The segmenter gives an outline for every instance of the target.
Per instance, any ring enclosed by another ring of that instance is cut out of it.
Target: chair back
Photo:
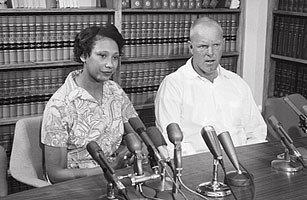
[[[12,176],[17,180],[23,183],[36,187],[40,187],[45,186],[51,184],[45,180],[44,175],[44,157],[43,146],[40,141],[41,126],[42,120],[42,116],[36,116],[38,117],[33,117],[21,119],[17,121],[15,128],[13,143],[10,161],[10,171]]]
[[[268,122],[268,118],[272,115],[274,115],[277,119],[280,122],[291,138],[295,138],[300,137],[307,136],[307,134],[303,132],[303,130],[298,126],[299,122],[299,117],[293,109],[284,101],[284,97],[280,97],[276,98],[277,97],[273,98],[269,98],[265,101],[264,106],[263,116],[268,125],[268,132],[267,137],[268,141],[276,140],[280,140],[280,139],[279,135],[275,133],[275,132],[269,124]],[[302,108],[305,105],[307,105],[307,101],[305,97],[299,94],[295,93],[287,96],[288,98],[302,114],[306,114]]]
[[[8,165],[7,160],[7,155],[5,150],[1,145],[0,148],[0,197],[6,196],[8,193],[7,176],[7,169]]]

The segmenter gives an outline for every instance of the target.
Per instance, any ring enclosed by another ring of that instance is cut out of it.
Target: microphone
[[[180,178],[182,174],[182,150],[181,143],[183,139],[183,134],[178,124],[176,123],[172,123],[167,126],[167,134],[169,139],[172,144],[174,144],[174,163],[175,167],[174,180],[175,182],[173,186],[173,192],[174,194],[178,193],[179,184],[178,182],[178,178]]]
[[[268,121],[271,126],[276,133],[278,133],[281,139],[281,141],[287,149],[289,151],[290,155],[294,155],[299,162],[300,162],[302,166],[306,168],[306,164],[303,158],[303,157],[293,144],[293,141],[284,129],[280,122],[278,121],[274,115],[273,115],[268,118]],[[301,167],[288,165],[289,163],[273,161],[272,164],[274,168],[284,171],[297,171],[303,168]]]
[[[126,145],[129,151],[135,155],[134,168],[135,172],[137,176],[141,176],[144,175],[142,164],[143,157],[142,154],[142,144],[140,140],[138,138],[136,134],[132,133],[127,133],[129,134],[125,135],[125,139]]]
[[[299,117],[299,122],[298,126],[301,128],[304,133],[307,133],[307,116],[300,111],[295,105],[288,97],[289,96],[286,96],[283,98],[284,100],[292,109]],[[305,105],[301,108],[304,110],[305,114],[306,112],[305,108],[306,110],[307,105]]]
[[[212,154],[214,158],[215,159],[223,161],[222,160],[222,152],[220,144],[215,131],[213,127],[211,126],[206,126],[201,130],[201,134],[208,148]]]
[[[147,147],[148,152],[149,154],[149,158],[151,165],[151,166],[156,173],[158,173],[158,169],[156,168],[159,168],[158,162],[159,163],[163,165],[164,165],[163,160],[161,156],[153,143],[146,132],[146,128],[140,118],[136,117],[135,118],[131,118],[128,120],[130,124],[132,127],[141,138]]]
[[[92,157],[101,167],[104,173],[106,180],[111,183],[116,187],[121,195],[127,200],[131,199],[128,197],[126,189],[124,185],[120,182],[119,178],[115,175],[115,171],[114,170],[110,165],[105,157],[105,156],[102,150],[99,146],[95,141],[91,141],[86,145],[87,150]]]
[[[223,163],[222,152],[221,148],[216,132],[212,126],[208,125],[208,126],[203,127],[201,131],[201,134],[208,148],[212,154],[214,159],[213,162],[213,178],[211,182],[207,182],[199,184],[196,188],[197,192],[206,196],[213,197],[223,197],[231,194],[231,191],[228,185],[218,181],[218,164],[220,163],[223,168]]]
[[[170,164],[170,159],[167,148],[167,144],[164,137],[158,128],[154,126],[147,128],[147,130],[146,131],[150,139],[153,143],[154,145],[157,149],[162,157],[167,163],[168,164]]]
[[[147,128],[146,132],[156,148],[157,148],[160,154],[163,158],[164,162],[168,164],[172,170],[172,165],[170,161],[171,160],[169,156],[167,148],[167,144],[162,134],[158,128],[154,126]],[[171,190],[172,188],[172,181],[167,179],[169,178],[167,177],[166,176],[166,168],[165,164],[163,164],[160,171],[161,173],[161,180],[157,181],[159,182],[153,181],[149,183],[147,181],[146,185],[148,185],[153,188],[157,189],[158,191]]]
[[[226,174],[226,179],[228,184],[236,186],[247,186],[252,184],[253,179],[252,175],[245,171],[240,170],[240,166],[235,149],[233,142],[230,135],[228,131],[225,131],[218,135],[218,138],[226,154],[236,170],[237,171],[231,171],[227,173]]]
[[[176,123],[172,123],[167,126],[167,130],[168,138],[173,145],[174,143],[174,160],[176,171],[177,176],[181,176],[182,164],[182,150],[181,143],[183,139],[183,134],[178,124]]]

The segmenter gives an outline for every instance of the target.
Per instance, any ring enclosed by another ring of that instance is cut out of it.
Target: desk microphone
[[[140,118],[136,117],[132,118],[131,118],[128,120],[130,124],[132,127],[141,138],[147,147],[147,151],[148,149],[150,163],[152,168],[155,172],[156,173],[158,173],[158,169],[159,167],[158,163],[163,164],[165,164],[162,162],[164,162],[161,156],[153,143],[146,132],[146,128]]]
[[[140,194],[149,198],[153,198],[156,194],[155,190],[153,189],[142,185],[146,182],[146,181],[158,179],[160,178],[160,176],[156,174],[149,174],[144,172],[143,169],[142,162],[144,158],[142,152],[142,143],[139,139],[138,135],[135,133],[129,133],[125,135],[125,140],[127,147],[130,152],[134,154],[134,159],[135,157],[134,164],[134,174],[130,176],[130,181],[131,179],[132,186],[135,186],[134,191],[135,189],[135,194]]]
[[[157,194],[157,197],[161,199],[167,199],[182,200],[187,198],[182,194],[182,192],[180,189],[179,178],[180,180],[182,168],[182,163],[181,159],[182,155],[181,146],[181,142],[183,138],[183,135],[180,129],[178,124],[174,123],[172,123],[167,126],[167,132],[169,140],[174,144],[174,159],[175,171],[173,171],[173,181],[172,179],[173,185],[171,191],[164,191]]]
[[[306,167],[306,164],[303,158],[303,157],[293,144],[293,141],[288,134],[284,129],[280,122],[278,121],[274,115],[273,115],[268,118],[268,121],[271,126],[276,133],[280,136],[281,140],[281,141],[288,151],[290,155],[294,155],[296,158],[298,162],[300,162],[303,167]],[[273,168],[284,171],[288,171],[288,172],[301,170],[303,168],[300,166],[296,166],[292,165],[291,160],[276,160],[271,162],[271,164]],[[288,156],[285,156],[286,159],[288,159]]]
[[[182,150],[181,143],[183,139],[183,134],[178,124],[176,123],[172,123],[167,126],[167,134],[169,139],[172,144],[174,144],[174,163],[175,167],[174,180],[175,182],[173,186],[173,193],[178,193],[179,184],[178,182],[178,178],[180,178],[182,174]]]
[[[213,127],[209,125],[204,127],[203,127],[201,131],[201,134],[208,148],[212,154],[214,159],[213,160],[213,178],[211,182],[207,182],[199,184],[196,189],[197,192],[206,196],[213,197],[223,197],[231,194],[231,191],[228,185],[218,181],[218,165],[220,162],[223,167],[223,161],[221,147],[215,131]]]
[[[116,175],[114,170],[110,165],[105,157],[105,156],[102,150],[99,146],[95,141],[92,141],[87,144],[87,150],[92,157],[101,167],[104,173],[104,175],[106,179],[108,182],[113,184],[113,188],[115,186],[118,190],[121,195],[127,200],[131,200],[130,199],[128,196],[127,191],[125,187],[120,181],[118,177]]]
[[[307,133],[307,116],[300,111],[295,105],[288,97],[289,96],[286,96],[283,98],[284,100],[290,107],[299,117],[299,122],[298,126],[301,128],[304,133]],[[305,108],[306,110],[307,105],[305,105],[301,108],[304,110],[305,114],[306,112]]]
[[[219,139],[226,154],[236,170],[237,171],[231,171],[226,173],[226,178],[227,182],[229,185],[240,186],[247,186],[252,184],[253,179],[252,175],[245,171],[240,170],[240,165],[237,156],[232,139],[228,131],[225,131],[218,135],[218,139]]]
[[[169,177],[166,177],[166,164],[171,167],[172,170],[172,165],[170,161],[171,160],[169,156],[167,148],[167,144],[162,134],[158,128],[154,126],[151,127],[147,128],[147,130],[146,131],[149,137],[152,141],[154,145],[158,150],[163,159],[164,159],[165,163],[165,164],[162,165],[161,166],[160,172],[161,176],[161,180],[148,182],[145,184],[159,191],[170,190],[172,190],[172,181],[167,178]]]

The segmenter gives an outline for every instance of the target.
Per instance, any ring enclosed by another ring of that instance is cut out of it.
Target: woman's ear
[[[84,55],[82,55],[81,54],[80,59],[83,63],[86,63],[86,59]]]

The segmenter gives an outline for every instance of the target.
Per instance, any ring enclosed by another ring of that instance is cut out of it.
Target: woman
[[[123,38],[114,25],[108,25],[104,27],[89,27],[81,31],[75,38],[74,49],[75,60],[79,62],[83,63],[83,69],[71,72],[66,79],[64,84],[60,87],[47,103],[43,116],[42,133],[41,141],[45,146],[45,156],[46,170],[49,180],[54,183],[76,178],[102,173],[102,171],[98,164],[94,161],[86,149],[86,145],[91,141],[96,141],[101,148],[111,165],[115,169],[122,168],[127,162],[126,158],[129,153],[125,147],[124,151],[119,151],[124,131],[124,123],[127,123],[128,119],[138,116],[131,102],[121,87],[116,83],[110,79],[118,65],[124,42]]]

